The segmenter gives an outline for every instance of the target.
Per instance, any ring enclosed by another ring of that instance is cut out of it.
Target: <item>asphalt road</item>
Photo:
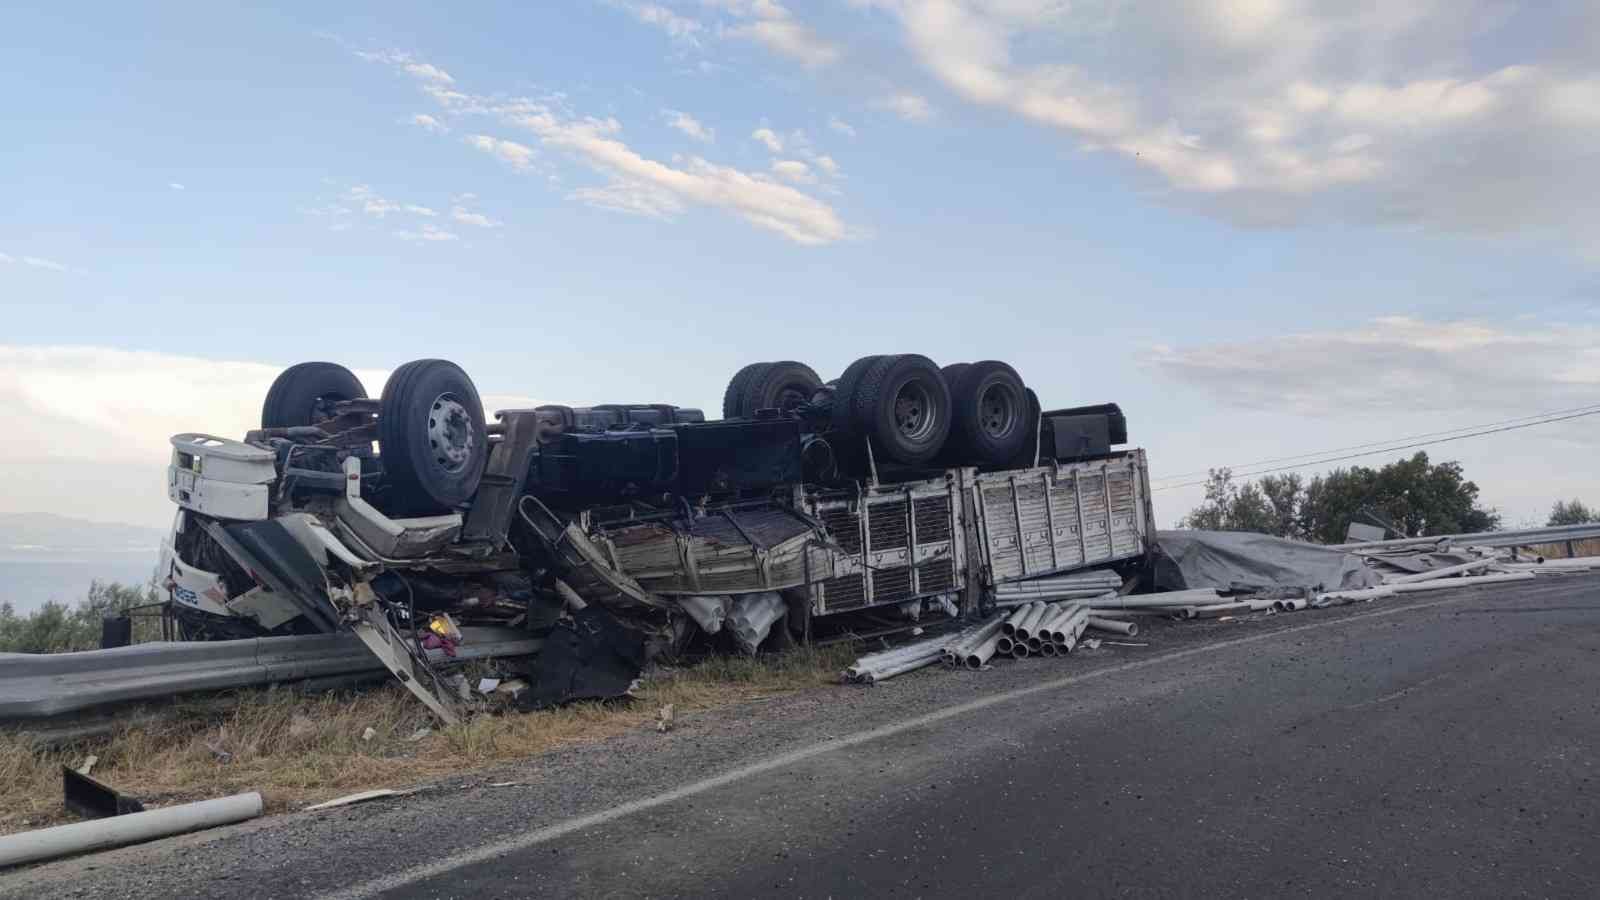
[[[869,689],[842,688],[689,718],[672,735],[634,734],[386,805],[293,816],[37,868],[0,878],[0,894],[19,896],[753,897],[973,896],[1600,896],[1600,578],[1551,579],[1243,621],[1184,623],[1150,629],[1147,647],[1112,647],[976,673],[924,672]],[[487,779],[521,779],[515,786],[489,787]]]

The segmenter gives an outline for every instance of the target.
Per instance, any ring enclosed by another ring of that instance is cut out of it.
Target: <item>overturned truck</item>
[[[810,367],[789,360],[745,366],[728,383],[720,421],[698,410],[661,403],[497,410],[490,419],[469,376],[448,360],[415,360],[396,369],[375,399],[347,368],[320,361],[291,366],[270,386],[258,428],[238,440],[199,433],[175,435],[167,487],[178,509],[161,561],[169,614],[186,640],[352,630],[407,687],[447,722],[459,718],[461,701],[430,661],[458,639],[457,624],[499,625],[547,636],[542,653],[523,661],[532,706],[620,693],[651,655],[683,653],[698,642],[751,653],[764,642],[812,639],[816,630],[867,632],[973,613],[996,584],[1093,567],[1131,572],[1146,555],[1153,530],[1144,453],[1128,448],[1125,418],[1116,404],[1046,410],[1010,365],[994,361],[939,367],[920,354],[866,356],[825,384]]]

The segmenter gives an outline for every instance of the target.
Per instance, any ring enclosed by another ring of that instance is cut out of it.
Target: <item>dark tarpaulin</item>
[[[622,625],[613,615],[595,604],[574,613],[570,622],[560,622],[548,635],[531,673],[532,687],[518,698],[518,708],[525,711],[547,708],[582,699],[609,699],[623,696],[638,676],[645,662],[644,636]]]
[[[1157,536],[1156,588],[1163,590],[1214,588],[1224,590],[1260,590],[1277,587],[1308,587],[1320,590],[1349,590],[1379,585],[1381,577],[1358,556],[1341,550],[1257,533],[1190,530],[1158,531]]]

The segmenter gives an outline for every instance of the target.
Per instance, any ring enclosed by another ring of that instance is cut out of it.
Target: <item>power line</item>
[[[1465,434],[1385,447],[1373,450],[1248,472],[1237,473],[1240,478],[1250,478],[1262,475],[1387,453],[1496,433],[1518,430],[1535,426],[1600,414],[1600,409],[1589,410],[1537,421],[1486,429]],[[1202,485],[1208,482],[1208,478],[1200,480],[1151,488],[1152,492]]]
[[[1319,457],[1329,454],[1382,446],[1394,443],[1431,438],[1519,423],[1540,424],[1549,417],[1600,411],[1600,403],[1583,406],[1545,412],[1504,420],[1417,434],[1293,455],[1265,459],[1226,467],[1232,469],[1246,469],[1258,466]],[[1209,474],[1209,470],[1199,470],[1157,477],[1156,481],[1167,481]]]

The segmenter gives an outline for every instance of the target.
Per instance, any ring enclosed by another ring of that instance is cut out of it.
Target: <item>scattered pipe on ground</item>
[[[1052,642],[1042,643],[1038,650],[1041,655],[1045,657],[1055,657],[1059,654],[1056,645]]]
[[[1534,572],[1517,572],[1436,580],[1424,582],[1388,585],[1395,593],[1407,593],[1441,589],[1448,589],[1498,583],[1528,580],[1538,577]]]
[[[262,814],[263,802],[260,793],[250,792],[219,798],[8,835],[0,837],[0,868],[118,846],[249,820]]]
[[[1026,659],[1030,652],[1026,643],[1020,642],[1015,642],[1011,648],[1010,653],[1013,659],[1019,660]]]
[[[1494,564],[1495,560],[1491,558],[1485,558],[1447,567],[1401,576],[1389,576],[1384,579],[1385,584],[1407,584],[1424,582],[1455,575],[1464,575],[1471,571],[1488,567]]]
[[[1104,618],[1096,616],[1092,616],[1087,619],[1088,627],[1098,630],[1128,636],[1136,636],[1138,632],[1138,627],[1136,623]]]
[[[1004,641],[1009,643],[1010,639],[1003,636],[997,632],[966,657],[964,662],[966,667],[974,670],[981,669],[996,653],[1000,643]],[[1006,652],[1010,652],[1008,646]]]

